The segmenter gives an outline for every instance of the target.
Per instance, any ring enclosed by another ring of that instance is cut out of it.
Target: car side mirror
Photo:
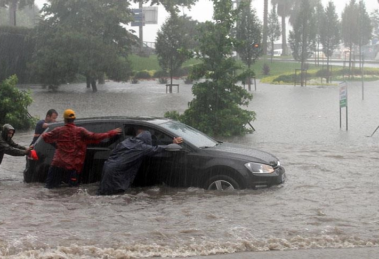
[[[169,144],[165,149],[166,151],[173,152],[181,151],[183,149],[180,145],[176,144]]]

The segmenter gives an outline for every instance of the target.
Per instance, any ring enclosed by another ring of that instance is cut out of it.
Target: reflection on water
[[[257,147],[272,153],[280,159],[287,171],[287,182],[283,185],[267,189],[249,190],[223,193],[194,188],[178,189],[161,186],[130,190],[124,195],[100,197],[96,196],[97,184],[83,185],[78,188],[45,189],[41,183],[27,184],[22,182],[24,158],[6,156],[0,167],[0,258],[96,258],[179,257],[248,251],[258,251],[331,247],[379,246],[379,236],[377,187],[378,177],[377,162],[379,133],[370,138],[366,137],[379,125],[378,105],[379,89],[374,82],[365,84],[365,101],[361,100],[359,83],[349,85],[349,132],[339,128],[338,91],[336,87],[303,87],[263,85],[259,84],[249,108],[256,111],[258,116],[254,124],[256,130],[254,134],[229,140]],[[62,87],[57,94],[38,89],[33,90],[34,103],[29,109],[30,113],[42,118],[48,109],[55,108],[61,115],[66,108],[74,109],[79,117],[110,115],[144,115],[162,116],[165,111],[172,110],[184,111],[192,97],[190,86],[181,84],[180,93],[166,94],[163,86],[156,83],[123,84],[109,83],[99,87],[99,93],[88,92],[84,85],[77,86],[69,85]],[[32,132],[19,132],[15,136],[15,142],[27,145],[32,138]]]

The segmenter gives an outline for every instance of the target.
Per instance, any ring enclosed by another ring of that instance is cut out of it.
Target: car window
[[[116,123],[108,122],[104,123],[94,122],[95,123],[91,123],[77,124],[77,126],[83,127],[87,129],[89,131],[96,133],[104,133],[114,129],[118,127],[120,127],[120,125]],[[99,143],[91,144],[88,145],[88,147],[101,147],[114,148],[116,144],[120,142],[123,139],[118,135],[115,136],[111,138],[107,138],[103,140]]]
[[[162,127],[168,130],[173,133],[174,136],[179,136],[183,138],[185,142],[188,142],[200,148],[203,147],[211,147],[215,146],[219,143],[213,139],[205,134],[187,125],[174,121],[169,121],[167,122],[159,125]],[[171,138],[171,142],[172,144],[172,140]]]

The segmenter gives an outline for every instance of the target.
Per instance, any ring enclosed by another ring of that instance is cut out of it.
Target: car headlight
[[[258,173],[265,174],[263,173],[269,174],[274,172],[275,171],[273,167],[269,165],[257,163],[251,162],[247,163],[246,162],[245,166],[250,172],[254,173]]]

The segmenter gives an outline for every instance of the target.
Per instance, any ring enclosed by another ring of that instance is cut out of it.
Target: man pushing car
[[[43,140],[47,143],[55,143],[56,147],[55,153],[49,169],[45,187],[49,189],[59,187],[62,181],[72,186],[78,186],[79,177],[78,177],[82,170],[86,153],[87,144],[100,142],[101,140],[115,136],[122,132],[121,128],[117,128],[104,133],[94,133],[89,131],[82,127],[79,127],[74,124],[76,118],[75,111],[68,109],[64,111],[63,117],[65,124],[64,126],[58,127],[47,133],[42,134]]]

